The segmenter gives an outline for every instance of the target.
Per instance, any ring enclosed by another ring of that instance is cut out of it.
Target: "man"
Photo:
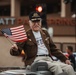
[[[71,46],[67,46],[66,50],[69,56],[68,57],[70,61],[73,65],[74,71],[75,69],[75,58],[73,54],[73,47]]]
[[[25,54],[25,61],[24,59],[25,65],[31,65],[33,63],[42,61],[40,62],[46,62],[48,65],[49,70],[55,73],[55,75],[57,75],[63,72],[64,71],[68,73],[68,75],[75,75],[74,72],[74,71],[71,65],[69,64],[71,64],[69,60],[63,55],[61,51],[57,49],[55,45],[51,39],[47,31],[46,30],[42,30],[41,27],[41,22],[42,20],[39,13],[37,12],[32,12],[31,14],[30,12],[29,19],[30,30],[29,30],[26,32],[28,40],[24,42],[20,43],[16,43],[16,44],[12,46],[10,53],[13,55],[20,55],[21,51],[24,50]],[[53,61],[51,58],[51,54],[55,56],[63,62],[65,63],[58,62],[56,61]]]

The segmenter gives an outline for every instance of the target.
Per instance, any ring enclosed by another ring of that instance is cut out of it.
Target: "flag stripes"
[[[4,34],[5,32],[8,37],[9,38],[13,41],[16,42],[22,42],[26,40],[27,40],[27,36],[23,25],[15,27],[9,29],[7,33],[7,28],[6,31],[2,31]],[[9,31],[11,35],[8,35],[8,33]]]

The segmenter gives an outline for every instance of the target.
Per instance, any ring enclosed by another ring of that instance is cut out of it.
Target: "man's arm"
[[[51,54],[58,58],[59,59],[63,62],[67,63],[65,64],[70,64],[71,65],[70,59],[69,61],[68,58],[62,53],[63,52],[56,48],[56,47],[54,43],[51,43]]]

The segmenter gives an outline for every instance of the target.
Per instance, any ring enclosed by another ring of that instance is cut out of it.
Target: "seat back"
[[[37,62],[32,65],[31,66],[31,72],[36,72],[36,75],[53,75],[53,74],[50,70],[49,72],[48,65],[46,62]]]
[[[48,71],[48,66],[46,62],[37,62],[32,65],[31,66],[31,70],[32,72],[41,71]]]
[[[57,75],[69,75],[65,72],[61,73]]]

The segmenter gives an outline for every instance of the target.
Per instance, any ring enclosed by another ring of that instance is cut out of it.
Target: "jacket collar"
[[[35,43],[36,43],[36,40],[32,31],[33,30],[29,30],[28,34],[27,34],[29,38],[28,39]],[[45,34],[41,29],[40,31],[43,41],[44,42],[46,38],[45,35]]]

